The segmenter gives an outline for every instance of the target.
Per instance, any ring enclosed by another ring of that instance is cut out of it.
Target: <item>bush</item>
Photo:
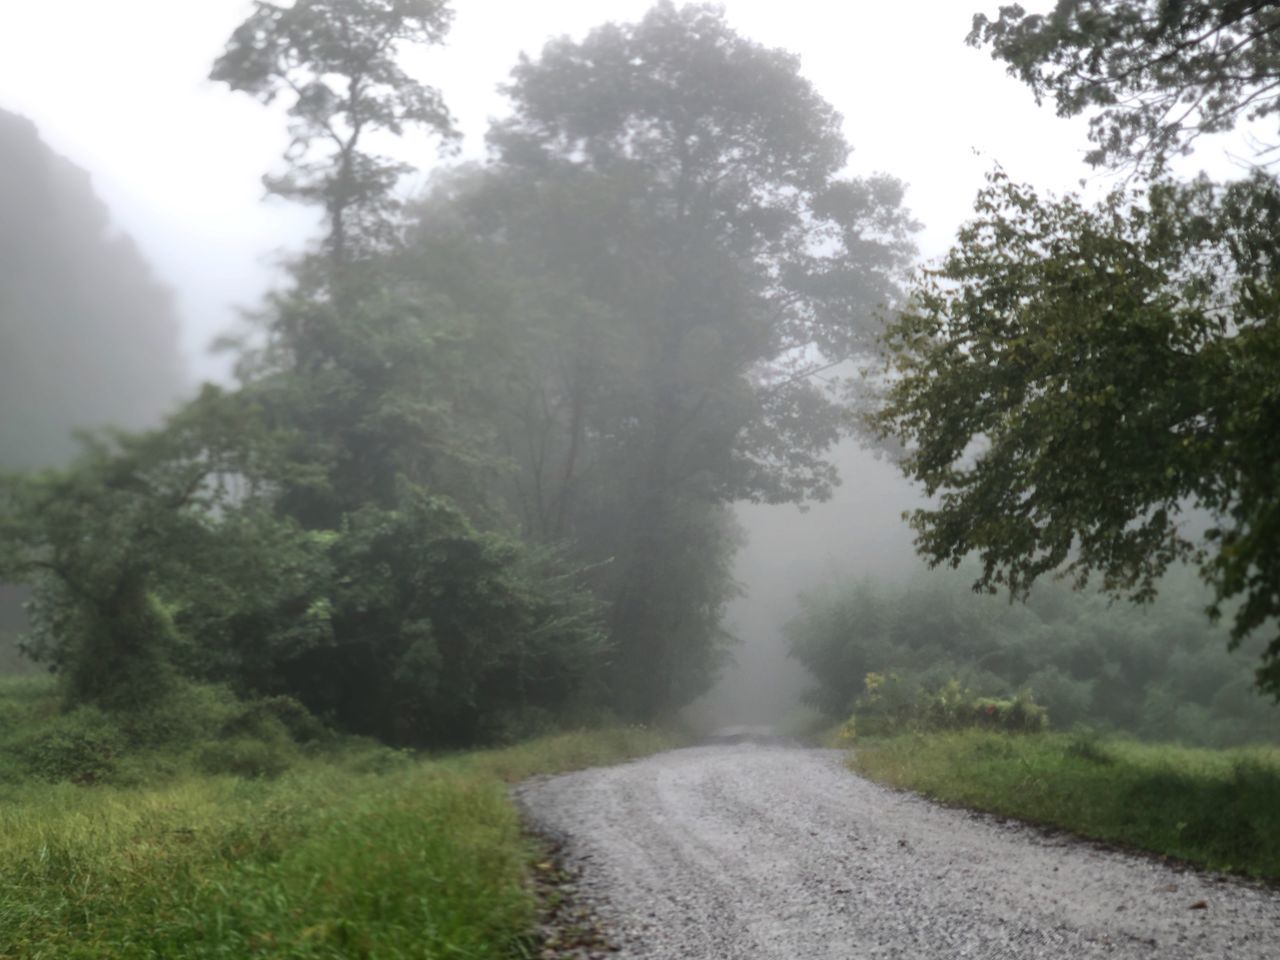
[[[239,737],[208,743],[198,750],[196,757],[197,764],[202,771],[212,774],[229,774],[251,779],[275,779],[289,769],[297,758],[296,750],[287,742],[273,742],[245,737]]]
[[[872,735],[889,735],[910,731],[934,731],[978,728],[1021,733],[1032,733],[1044,730],[1048,724],[1048,715],[1044,707],[1036,703],[1029,692],[1023,691],[1010,698],[977,697],[957,680],[952,679],[931,690],[904,680],[895,674],[884,675],[869,673],[864,682],[865,693],[856,701],[854,716],[848,725],[849,729]]]
[[[11,742],[10,750],[28,776],[52,782],[66,780],[87,784],[106,779],[114,772],[118,759],[127,747],[126,737],[102,710],[92,707],[83,707],[50,721],[31,734]]]
[[[1015,690],[1029,690],[1059,730],[1086,723],[1139,734],[1143,739],[1221,746],[1276,742],[1276,707],[1256,690],[1252,669],[1266,644],[1262,636],[1247,641],[1234,653],[1227,648],[1225,631],[1206,622],[1202,609],[1209,600],[1193,570],[1171,572],[1155,605],[1129,608],[1110,605],[1105,598],[1050,581],[1039,584],[1024,605],[972,593],[972,572],[931,573],[901,587],[879,586],[870,581],[833,582],[801,597],[799,615],[787,626],[791,655],[807,668],[817,683],[807,700],[835,723],[864,707],[859,702],[868,672],[886,678],[897,674],[901,694],[914,702],[923,692],[935,692],[954,676],[976,695],[1002,699]],[[907,706],[899,717],[884,708],[877,722],[898,730],[914,717]]]
[[[1042,731],[1048,727],[1048,716],[1046,708],[1034,702],[1029,692],[1020,692],[1011,699],[980,698],[967,706],[971,716],[960,727],[979,727],[1019,733],[1033,733]]]
[[[300,702],[290,696],[273,696],[242,704],[239,712],[224,723],[219,732],[226,737],[244,736],[261,739],[277,739],[282,731],[288,739],[298,743],[312,743],[332,737],[332,732]]]
[[[0,780],[17,783],[25,780],[66,781],[82,784],[140,785],[167,781],[194,767],[202,771],[256,778],[278,776],[299,757],[298,743],[315,745],[334,736],[296,701],[283,696],[243,702],[224,686],[180,683],[156,700],[129,710],[106,711],[91,705],[60,713],[57,687],[47,679],[29,689],[9,683],[0,687]]]
[[[242,711],[244,706],[228,688],[214,685],[179,683],[162,698],[143,707],[113,714],[133,748],[185,747],[192,743],[217,737],[222,727]]]

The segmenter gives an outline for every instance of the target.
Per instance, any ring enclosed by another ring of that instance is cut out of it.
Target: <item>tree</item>
[[[67,701],[123,708],[146,704],[164,695],[177,675],[179,662],[225,656],[215,643],[226,630],[204,632],[205,648],[191,651],[180,624],[193,606],[204,610],[206,627],[215,608],[224,620],[239,618],[243,627],[261,611],[305,610],[324,588],[324,551],[286,518],[274,517],[267,508],[261,485],[277,483],[288,471],[276,458],[281,444],[260,425],[243,400],[210,387],[156,431],[89,440],[82,456],[66,469],[0,476],[0,577],[34,585],[35,636],[29,651],[65,676]],[[263,623],[253,636],[266,646],[305,631],[295,616],[288,615]]]
[[[1279,464],[1273,439],[1280,427],[1280,398],[1274,374],[1280,354],[1280,327],[1276,322],[1280,184],[1259,170],[1235,183],[1177,182],[1157,174],[1147,185],[1119,190],[1092,209],[1075,198],[1047,199],[996,172],[946,260],[926,277],[885,337],[892,373],[878,428],[910,446],[902,467],[937,503],[913,516],[919,550],[934,563],[955,563],[974,550],[981,560],[980,589],[1004,585],[1024,596],[1038,577],[1061,568],[1081,583],[1097,571],[1105,588],[1143,602],[1154,597],[1160,575],[1174,562],[1194,561],[1217,594],[1211,616],[1236,599],[1231,643],[1273,625],[1280,611]],[[1066,114],[1099,104],[1096,161],[1136,157],[1158,172],[1168,152],[1255,109],[1267,110],[1270,86],[1233,86],[1244,74],[1220,61],[1225,50],[1255,57],[1259,74],[1275,14],[1255,4],[1229,4],[1212,15],[1205,4],[1144,5],[1115,2],[1060,6],[1052,18],[1033,18],[1007,7],[995,25],[978,18],[975,31],[1038,90],[1052,90]],[[1280,635],[1264,651],[1257,681],[1280,697]],[[1167,122],[1168,103],[1189,93],[1205,114],[1192,124]],[[1168,44],[1147,52],[1112,48],[1117,38],[1137,43],[1141,27]],[[1188,510],[1194,506],[1211,517],[1202,536]],[[1128,100],[1110,99],[1108,91],[1127,90]]]
[[[921,574],[905,584],[887,585],[869,580],[830,582],[800,596],[797,614],[786,628],[791,655],[805,666],[815,680],[807,702],[834,720],[847,719],[866,695],[896,696],[921,705],[955,682],[985,697],[1007,697],[1024,690],[1047,709],[1051,726],[1065,730],[1078,723],[1117,729],[1155,740],[1221,746],[1274,741],[1275,715],[1271,703],[1251,692],[1251,656],[1229,653],[1223,644],[1224,631],[1205,620],[1202,607],[1206,593],[1192,568],[1171,573],[1160,598],[1149,607],[1115,607],[1103,593],[1073,591],[1065,584],[1042,583],[1026,604],[1012,604],[968,590],[970,571]]]
[[[293,430],[300,444],[295,456],[326,462],[327,483],[286,490],[284,507],[312,527],[335,529],[342,514],[371,500],[391,505],[400,475],[426,484],[440,456],[467,455],[448,402],[462,367],[451,349],[468,334],[444,301],[386,271],[387,260],[398,247],[397,183],[409,166],[368,152],[369,138],[419,127],[449,140],[453,135],[449,114],[437,91],[406,75],[395,59],[403,44],[440,44],[452,17],[441,0],[303,0],[287,8],[263,1],[233,33],[225,52],[214,65],[211,78],[265,102],[289,95],[291,144],[283,174],[265,177],[269,192],[325,209],[325,234],[320,255],[305,256],[292,265],[293,288],[274,294],[259,317],[261,340],[241,342],[240,373],[259,395],[267,416]]]
[[[896,281],[912,250],[900,184],[888,177],[853,179],[842,175],[849,153],[837,115],[799,74],[796,58],[738,36],[715,7],[660,3],[637,23],[601,26],[581,42],[559,39],[516,68],[508,91],[514,110],[489,134],[499,162],[463,195],[462,232],[475,237],[520,293],[512,324],[526,345],[524,369],[514,378],[508,451],[518,464],[515,500],[532,536],[567,537],[596,568],[618,650],[614,683],[628,712],[645,718],[688,699],[706,683],[722,639],[718,613],[734,589],[728,570],[736,540],[726,506],[739,499],[791,502],[826,496],[837,478],[823,454],[849,425],[845,399],[816,376],[870,344],[871,314],[897,295]]]
[[[1007,62],[1010,73],[1024,81],[1040,98],[1052,96],[1062,117],[1095,110],[1090,122],[1095,149],[1087,157],[1094,165],[1132,162],[1159,169],[1171,153],[1186,153],[1200,135],[1230,130],[1242,121],[1265,119],[1280,111],[1280,10],[1268,0],[1060,0],[1050,15],[1029,14],[1019,5],[1002,6],[995,22],[977,14],[969,41],[974,46],[990,45],[993,57]]]
[[[603,645],[595,605],[552,550],[530,550],[493,524],[481,529],[472,517],[483,516],[484,426],[467,409],[479,374],[470,367],[473,319],[406,267],[396,187],[407,166],[367,152],[369,137],[423,127],[449,141],[453,131],[439,93],[406,75],[395,60],[400,44],[441,42],[451,16],[439,0],[303,0],[287,8],[263,2],[235,33],[211,76],[264,101],[288,93],[293,140],[284,174],[266,179],[270,191],[325,209],[326,234],[322,249],[293,265],[294,287],[271,297],[261,317],[265,340],[242,353],[243,393],[257,403],[267,423],[289,436],[288,460],[299,472],[279,482],[273,510],[325,541],[332,575],[323,600],[329,642],[297,647],[241,645],[239,669],[252,665],[256,689],[288,692],[349,729],[397,743],[461,744],[499,735],[533,715],[566,710],[598,665]]]
[[[290,6],[255,0],[255,10],[234,32],[223,55],[215,63],[210,78],[269,103],[284,93],[293,97],[289,108],[291,141],[285,174],[263,178],[270,193],[323,208],[326,218],[326,250],[340,264],[385,242],[396,203],[393,190],[400,176],[413,168],[363,149],[362,140],[379,131],[399,135],[414,124],[452,137],[451,118],[438,91],[405,74],[395,58],[402,43],[439,44],[450,26],[451,14],[444,0],[298,0]]]

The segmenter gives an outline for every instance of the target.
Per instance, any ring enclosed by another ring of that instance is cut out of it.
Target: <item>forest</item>
[[[230,374],[204,382],[183,352],[180,301],[115,220],[89,172],[52,148],[31,119],[0,113],[0,956],[531,956],[544,900],[531,877],[560,869],[523,831],[506,784],[688,744],[693,706],[736,675],[731,608],[752,587],[737,574],[756,507],[814,511],[863,478],[842,466],[856,445],[884,460],[914,498],[902,525],[919,560],[908,577],[835,570],[788,593],[785,628],[767,644],[809,674],[790,732],[867,744],[853,763],[878,780],[1224,869],[1274,877],[1280,857],[1271,834],[1280,675],[1280,186],[1274,164],[1280,17],[1270,4],[1102,0],[975,16],[968,41],[1062,117],[1087,119],[1091,166],[1111,179],[1057,195],[991,164],[968,218],[940,258],[920,254],[924,225],[895,173],[855,173],[853,131],[792,54],[735,28],[731,7],[660,0],[640,16],[553,38],[512,65],[480,159],[460,154],[461,124],[444,92],[413,66],[448,47],[458,10],[446,0],[254,0],[205,71],[218,96],[281,122],[287,148],[263,175],[264,202],[308,211],[315,233],[282,257],[273,285],[213,346]],[[1113,830],[1020,806],[1029,780],[1001,781],[1018,763],[1089,764],[1090,790],[1167,774],[1206,824],[1231,794],[1227,839],[1169,801],[1167,840],[1139,839],[1123,802]],[[1254,149],[1245,169],[1226,179],[1187,171],[1205,141],[1232,134]],[[347,865],[319,890],[316,863]],[[1004,795],[980,801],[965,776]],[[811,554],[848,536],[832,528]]]
[[[608,717],[643,723],[670,717],[707,690],[733,654],[723,611],[740,590],[732,566],[744,536],[734,504],[821,503],[840,480],[831,452],[848,436],[902,450],[902,469],[933,498],[912,520],[925,559],[954,566],[976,552],[980,590],[1006,587],[1018,600],[1054,569],[1144,604],[1167,568],[1201,568],[1212,619],[1228,604],[1236,626],[1225,640],[1188,612],[1154,631],[1048,584],[1002,615],[955,598],[944,578],[924,605],[903,598],[900,631],[937,635],[882,649],[879,623],[892,600],[865,584],[803,600],[792,651],[822,681],[814,701],[833,714],[847,711],[866,672],[942,660],[1007,689],[1040,686],[1056,723],[1091,721],[1210,741],[1264,731],[1267,712],[1224,659],[1222,691],[1186,690],[1162,662],[1246,643],[1261,657],[1260,688],[1276,692],[1272,542],[1275,399],[1269,243],[1274,183],[1264,172],[1231,184],[1173,180],[1162,159],[1182,141],[1099,104],[1096,163],[1129,161],[1143,177],[1091,208],[1078,198],[1042,198],[997,170],[941,266],[918,270],[904,184],[887,175],[851,176],[841,118],[801,74],[797,57],[735,33],[719,7],[659,3],[640,20],[554,41],[511,71],[508,114],[490,125],[487,163],[447,161],[458,131],[442,94],[401,67],[402,52],[446,43],[453,12],[439,0],[318,0],[286,6],[260,2],[230,37],[209,78],[229,94],[285,105],[291,147],[263,181],[269,195],[316,209],[321,231],[266,300],[219,344],[235,361],[235,383],[190,389],[177,356],[174,307],[127,239],[112,235],[82,172],[44,147],[31,123],[6,114],[6,248],[0,556],[7,623],[27,597],[23,655],[55,672],[66,706],[137,712],[196,684],[293,705],[336,729],[399,746],[457,748]],[[970,36],[1040,86],[1030,25],[1050,37],[1062,24],[1004,12]],[[411,196],[397,187],[414,168],[378,148],[409,131],[432,136],[445,158]],[[1046,610],[1074,604],[1072,618],[1099,618],[1096,656],[1045,628]],[[1110,703],[1109,685],[1150,683],[1175,706]],[[999,633],[1046,635],[1044,650],[1019,657],[986,651]],[[1225,90],[1191,135],[1225,127],[1248,108]],[[1221,736],[1163,719],[1184,707],[1212,711]],[[1181,83],[1228,83],[1213,76],[1159,79],[1151,111]],[[1178,573],[1163,593],[1197,597],[1194,575]],[[1062,110],[1085,109],[1058,80]]]

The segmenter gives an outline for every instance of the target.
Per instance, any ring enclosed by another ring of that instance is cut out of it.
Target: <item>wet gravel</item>
[[[530,781],[516,789],[530,826],[561,844],[560,859],[577,876],[576,893],[607,929],[617,957],[651,960],[823,960],[827,958],[1010,958],[1134,958],[1280,960],[1280,891],[1179,868],[990,817],[944,807],[878,786],[847,771],[838,752],[740,742],[672,751],[628,764]]]

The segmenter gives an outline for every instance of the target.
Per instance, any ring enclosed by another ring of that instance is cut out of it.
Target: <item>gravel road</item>
[[[620,945],[619,957],[670,960],[823,960],[827,958],[1017,958],[1131,958],[1269,960],[1280,958],[1280,892],[1171,867],[985,816],[939,807],[921,799],[882,788],[847,771],[836,752],[747,743],[682,749],[619,766],[530,781],[517,789],[518,797],[533,827],[562,841],[568,864],[580,872],[580,893]]]

